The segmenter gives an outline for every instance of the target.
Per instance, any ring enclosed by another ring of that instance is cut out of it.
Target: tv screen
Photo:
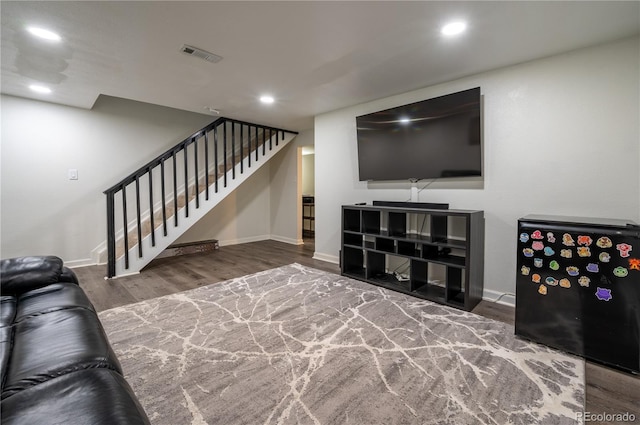
[[[482,167],[481,134],[480,87],[356,117],[359,176],[360,181],[377,180],[393,180],[428,179],[444,177],[480,176]]]

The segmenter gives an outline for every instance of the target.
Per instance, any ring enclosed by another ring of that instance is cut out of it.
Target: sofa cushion
[[[58,282],[63,270],[63,263],[60,258],[53,256],[33,256],[29,257],[21,257],[9,259],[4,259],[0,261],[0,283],[2,295],[19,294],[39,287]]]
[[[6,326],[10,326],[13,322],[15,317],[16,311],[16,306],[17,298],[14,296],[0,296],[0,327]]]
[[[6,376],[7,366],[11,351],[12,339],[12,327],[0,327],[0,364],[1,384],[4,389],[4,385]]]
[[[36,424],[61,425],[143,425],[151,424],[130,387],[122,376],[109,369],[90,369],[71,373],[51,380],[23,391],[3,400],[1,404],[3,425],[32,425]]]
[[[79,286],[75,284],[63,282],[49,285],[44,287],[32,290],[24,293],[18,297],[17,310],[14,322],[19,322],[30,316],[40,314],[71,308],[84,308],[91,311],[95,311],[92,304]]]
[[[107,340],[107,338],[95,312],[82,308],[74,308],[27,317],[14,325],[13,345],[2,392],[3,399],[21,391],[59,376],[79,370],[94,368],[110,368],[122,373],[121,367]]]

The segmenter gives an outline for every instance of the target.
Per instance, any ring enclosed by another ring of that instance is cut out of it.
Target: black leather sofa
[[[110,345],[94,308],[81,288],[73,271],[63,266],[62,260],[54,256],[14,258],[0,261],[1,294],[0,299],[0,363],[2,375],[2,389],[0,407],[0,417],[3,425],[17,425],[84,424],[89,425],[150,424],[149,420],[131,388],[123,377],[122,369]]]

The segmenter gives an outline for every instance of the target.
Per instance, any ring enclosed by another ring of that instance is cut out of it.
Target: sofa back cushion
[[[0,260],[0,284],[2,295],[17,295],[27,291],[58,282],[63,271],[63,262],[60,258],[53,256],[31,256],[6,259]]]

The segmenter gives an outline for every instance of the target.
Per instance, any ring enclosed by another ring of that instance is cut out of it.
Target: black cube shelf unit
[[[483,294],[484,256],[484,211],[444,209],[416,208],[414,203],[409,207],[403,207],[401,203],[392,203],[400,206],[360,205],[342,206],[341,256],[341,271],[342,275],[421,298],[469,311],[479,303]]]

